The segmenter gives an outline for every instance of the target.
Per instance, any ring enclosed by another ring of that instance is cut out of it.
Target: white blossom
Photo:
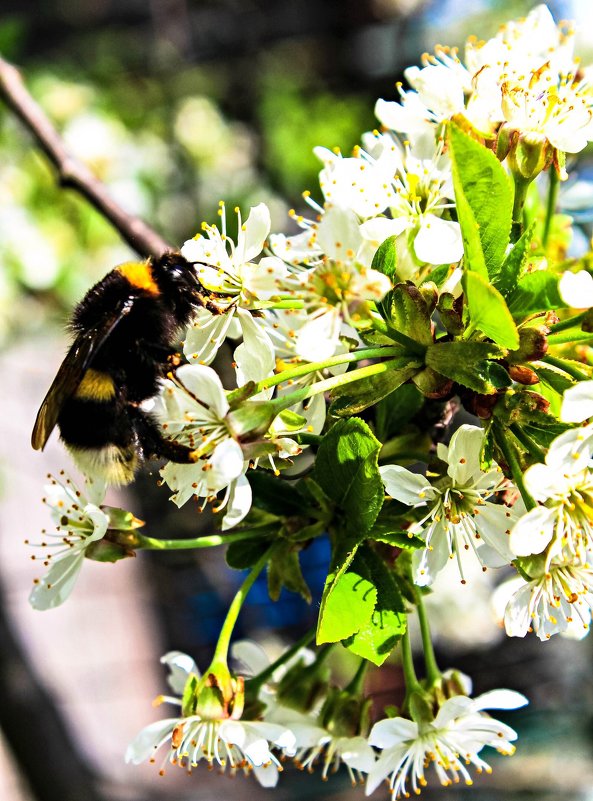
[[[589,429],[578,429],[565,432],[553,441],[548,451],[545,464],[537,463],[528,468],[524,475],[525,488],[539,504],[521,517],[512,528],[509,546],[518,557],[546,552],[546,566],[550,565],[552,558],[564,553],[570,560],[585,561],[586,552],[593,547],[593,474],[589,467],[593,438]]]
[[[547,567],[543,559],[534,561],[534,565],[530,566],[530,580],[519,577],[508,582],[508,590],[513,594],[509,597],[504,614],[504,622],[507,634],[511,636],[523,637],[532,629],[541,640],[545,641],[555,634],[568,632],[572,636],[580,639],[588,633],[593,605],[593,569],[589,560],[581,563],[560,558],[553,560]],[[504,588],[499,588],[499,592],[504,592]]]
[[[161,471],[162,478],[174,492],[172,499],[177,506],[181,506],[193,496],[209,499],[226,489],[225,497],[218,505],[219,510],[228,503],[229,520],[222,521],[225,528],[232,527],[227,523],[232,520],[234,525],[247,514],[251,505],[251,493],[248,482],[244,475],[247,465],[240,445],[233,437],[226,420],[229,405],[219,377],[211,367],[195,365],[181,365],[177,370],[175,379],[164,380],[157,410],[163,429],[170,438],[194,449],[199,460],[192,464],[168,463]]]
[[[484,709],[515,709],[528,702],[521,694],[508,690],[495,690],[472,699],[462,695],[452,697],[444,702],[431,722],[417,722],[401,717],[382,720],[374,725],[369,738],[370,744],[383,750],[368,777],[366,795],[371,794],[384,779],[388,778],[393,800],[408,796],[410,791],[417,794],[427,785],[425,769],[432,764],[441,785],[447,786],[462,779],[469,785],[473,784],[468,768],[471,764],[479,771],[491,772],[491,767],[478,755],[486,745],[505,755],[511,755],[515,749],[512,743],[518,736],[513,729],[486,714]]]
[[[457,558],[462,581],[464,576],[461,555],[466,550],[473,550],[484,566],[497,566],[511,562],[514,556],[509,546],[509,535],[516,513],[504,505],[486,500],[508,484],[498,466],[483,472],[479,463],[485,431],[475,426],[463,425],[454,433],[448,448],[440,444],[437,451],[439,458],[448,463],[447,477],[433,485],[422,475],[413,473],[398,465],[387,465],[379,468],[387,493],[396,500],[424,511],[423,517],[407,530],[412,534],[417,534],[425,540],[427,548],[414,552],[415,583],[422,586],[430,584],[449,558]]]
[[[70,479],[58,480],[50,476],[52,482],[45,487],[44,503],[49,507],[56,527],[55,532],[43,531],[44,542],[32,544],[47,552],[43,555],[32,559],[41,560],[49,569],[43,578],[36,580],[29,597],[30,606],[38,610],[50,609],[62,604],[71,594],[84,560],[87,548],[93,543],[103,538],[109,526],[109,515],[99,507],[105,493],[105,485],[98,482],[87,481],[84,492],[78,489]]]
[[[254,329],[249,328],[251,316],[246,310],[255,299],[264,300],[278,293],[278,281],[286,275],[286,266],[279,258],[268,256],[261,258],[258,264],[253,261],[262,251],[270,229],[270,215],[267,206],[262,203],[252,209],[244,224],[238,208],[238,232],[236,245],[226,233],[226,218],[225,205],[221,203],[221,230],[216,226],[204,223],[203,229],[205,233],[185,242],[180,252],[188,261],[196,265],[196,274],[206,290],[223,296],[218,302],[222,314],[212,314],[208,309],[200,309],[185,336],[184,353],[188,360],[208,364],[212,361],[226,336],[233,333],[232,325],[235,313],[243,309],[243,315],[237,315],[243,337],[247,340]],[[273,351],[269,342],[259,342],[260,358],[267,358],[273,365]]]
[[[147,760],[155,762],[157,753],[164,745],[167,749],[160,768],[161,775],[167,763],[180,767],[190,773],[203,759],[210,768],[216,764],[224,771],[228,769],[232,776],[239,770],[247,774],[252,773],[263,787],[272,787],[276,785],[281,765],[273,751],[274,747],[289,753],[294,753],[294,736],[286,728],[276,724],[241,719],[239,714],[224,718],[210,718],[195,714],[165,719],[149,725],[142,730],[127,748],[125,761],[137,764]],[[161,696],[159,700],[181,706],[181,698],[187,681],[192,675],[199,679],[199,672],[192,659],[181,652],[173,652],[164,656],[161,661],[168,665],[171,671],[169,682],[176,696]]]

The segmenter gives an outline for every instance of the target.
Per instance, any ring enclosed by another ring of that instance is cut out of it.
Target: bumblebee
[[[88,291],[75,309],[70,324],[74,340],[38,412],[32,434],[33,449],[43,449],[54,427],[58,424],[61,439],[84,474],[95,475],[112,484],[126,484],[131,481],[140,461],[152,457],[162,457],[178,463],[196,462],[195,452],[181,444],[165,438],[155,420],[140,405],[158,393],[160,379],[171,369],[177,332],[188,324],[197,306],[204,306],[214,313],[221,311],[204,292],[192,265],[177,253],[168,253],[157,259],[119,265]]]

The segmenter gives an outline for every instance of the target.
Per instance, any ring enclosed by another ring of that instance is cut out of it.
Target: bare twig
[[[0,57],[0,95],[35,138],[57,170],[60,185],[76,190],[92,204],[116,229],[131,247],[143,256],[159,256],[171,249],[170,245],[157,233],[141,219],[126,212],[110,195],[105,185],[93,175],[88,168],[69,153],[64,142],[41,108],[29,93],[18,70],[12,65]]]

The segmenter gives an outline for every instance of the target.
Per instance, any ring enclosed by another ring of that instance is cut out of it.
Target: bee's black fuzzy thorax
[[[74,311],[69,327],[76,338],[41,407],[32,437],[34,447],[43,447],[54,425],[58,423],[62,440],[86,473],[96,472],[111,483],[127,483],[132,479],[139,455],[163,455],[180,462],[194,461],[189,450],[163,439],[157,425],[139,406],[158,392],[160,380],[171,367],[170,361],[179,331],[189,323],[196,307],[204,302],[202,291],[193,268],[180,254],[168,253],[158,259],[137,263],[125,263],[114,269],[86,293]]]

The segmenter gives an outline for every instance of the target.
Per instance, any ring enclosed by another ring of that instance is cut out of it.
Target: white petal
[[[103,538],[107,530],[109,523],[109,517],[98,507],[90,503],[84,507],[83,513],[85,517],[92,521],[94,528],[93,532],[87,538],[87,542],[92,542]]]
[[[169,671],[169,675],[167,679],[169,685],[176,694],[182,697],[187,681],[190,674],[200,675],[195,662],[189,655],[179,651],[171,651],[161,657],[160,662],[168,667]]]
[[[472,477],[480,473],[480,456],[484,438],[484,429],[470,425],[462,425],[452,436],[448,451],[447,460],[449,465],[448,474],[456,485],[466,485]]]
[[[47,573],[32,590],[29,596],[29,602],[34,609],[43,610],[54,608],[62,604],[69,596],[73,589],[84,560],[84,550],[78,550],[54,562]]]
[[[229,312],[218,315],[212,314],[207,310],[202,310],[198,312],[193,324],[186,330],[183,352],[190,363],[197,362],[207,364],[212,362],[225,339],[230,333],[230,329],[234,316],[234,307]]]
[[[519,520],[512,529],[509,541],[509,545],[513,553],[518,556],[524,556],[541,553],[552,539],[554,534],[554,525],[557,513],[555,509],[549,509],[543,506],[538,506],[530,511]]]
[[[361,244],[361,237],[357,215],[353,211],[336,207],[331,207],[326,211],[318,228],[318,235],[317,240],[324,254],[338,261],[347,261],[351,260]]]
[[[282,234],[275,234],[270,236],[270,245],[274,254],[289,264],[306,264],[313,259],[319,258],[322,252],[317,243],[315,231],[308,230],[288,238]]]
[[[341,758],[344,763],[353,769],[362,772],[367,773],[375,766],[375,753],[365,738],[361,736],[350,738],[344,738],[339,741],[339,746]]]
[[[251,507],[252,501],[252,491],[249,482],[245,476],[241,475],[232,485],[226,510],[221,526],[222,530],[228,530],[232,528],[242,521],[248,513]]]
[[[138,764],[152,757],[164,740],[168,739],[176,725],[180,722],[179,718],[161,720],[149,725],[140,731],[136,738],[131,742],[126,751],[125,758],[126,763]]]
[[[248,677],[255,676],[270,666],[270,660],[262,647],[258,644],[250,640],[240,640],[232,644],[231,649],[231,655],[233,659],[240,663],[236,671],[242,675]]]
[[[213,492],[218,492],[230,484],[233,480],[238,478],[244,470],[244,462],[243,453],[239,444],[234,439],[228,438],[217,445],[208,461],[207,482],[209,489]]]
[[[368,738],[370,745],[383,749],[390,748],[408,740],[416,739],[418,735],[418,726],[410,720],[400,717],[396,717],[379,721],[375,723]]]
[[[442,219],[431,214],[426,214],[423,219],[419,230],[414,240],[414,250],[417,257],[420,261],[431,264],[457,263],[463,256],[463,243],[459,223]]]
[[[237,364],[237,375],[238,385],[242,386],[249,381],[256,382],[272,375],[275,365],[275,354],[274,347],[264,326],[247,311],[243,309],[237,309],[243,335],[243,342],[236,349],[234,353],[234,359]],[[256,399],[263,399],[260,395]]]
[[[403,744],[394,747],[384,751],[371,770],[368,775],[365,791],[366,796],[372,794],[377,787],[389,776],[400,769],[402,761],[409,751],[407,746]]]
[[[250,213],[242,228],[239,232],[237,239],[237,251],[235,255],[235,263],[243,263],[251,261],[261,253],[264,244],[270,230],[271,223],[269,210],[265,203],[261,203],[256,206],[251,208]]]
[[[546,456],[547,467],[553,468],[555,472],[559,471],[562,476],[572,476],[583,470],[590,464],[593,450],[593,426],[586,426],[566,431],[554,439]]]
[[[559,281],[558,287],[559,293],[563,301],[571,307],[576,309],[593,307],[593,278],[586,270],[581,270],[575,273],[569,272],[564,272]]]
[[[514,709],[519,708],[528,704],[528,700],[525,696],[518,692],[506,689],[500,689],[487,692],[473,699],[476,710],[497,709]]]
[[[298,332],[296,342],[296,354],[302,358],[311,362],[322,361],[334,355],[338,346],[342,319],[338,308],[331,307],[313,314]]]
[[[420,586],[430,586],[447,563],[450,556],[448,537],[443,527],[442,523],[435,525],[430,540],[430,547],[423,550],[418,550],[414,552],[412,560],[414,571],[414,582]]]
[[[534,499],[540,501],[544,501],[555,495],[558,489],[564,487],[566,482],[556,465],[536,463],[528,468],[524,475],[525,486]]]
[[[430,483],[423,475],[414,473],[399,465],[388,465],[378,467],[387,493],[393,498],[410,506],[425,505],[434,495],[434,491]]]
[[[527,634],[532,622],[529,610],[529,605],[532,591],[529,584],[523,583],[521,587],[517,590],[509,600],[504,615],[504,620],[506,632],[508,636],[523,637]]]
[[[284,262],[278,257],[268,256],[261,259],[258,264],[252,263],[248,263],[242,266],[241,273],[243,287],[252,295],[261,300],[268,299],[279,292],[279,282],[288,275],[288,270]]]
[[[593,416],[593,381],[583,381],[567,389],[564,393],[560,416],[561,420],[565,422],[581,422]]]
[[[279,772],[277,765],[273,762],[269,762],[264,765],[254,765],[253,770],[253,774],[260,785],[265,788],[275,787],[278,784]]]
[[[213,369],[205,365],[195,364],[181,365],[176,372],[176,378],[192,395],[205,405],[220,419],[224,418],[230,408],[227,401],[225,392],[219,377]]]

